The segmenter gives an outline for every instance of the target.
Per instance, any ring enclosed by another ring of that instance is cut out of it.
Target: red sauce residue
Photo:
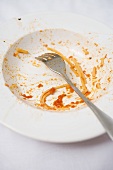
[[[75,92],[74,91],[72,87],[70,85],[69,88],[68,88],[70,92],[71,93]]]
[[[32,95],[21,94],[22,97],[23,95],[24,99],[29,99],[33,97]]]
[[[90,74],[86,74],[86,76],[90,78]]]
[[[92,93],[88,91],[85,93],[85,96],[87,96]]]
[[[75,102],[71,102],[71,104],[75,104]]]
[[[65,88],[67,89],[65,90],[69,90],[70,93],[73,93],[74,91],[72,87],[70,86],[69,86]]]
[[[72,93],[74,92],[73,88],[70,87],[69,89],[71,94]]]
[[[44,85],[40,84],[39,83],[38,88],[43,87],[43,86]]]
[[[78,101],[76,101],[75,104],[85,103],[84,102],[83,100],[82,100]]]
[[[69,58],[73,58],[73,56],[69,56]]]
[[[63,100],[62,102],[63,98],[67,95],[63,94],[61,95],[59,95],[57,100],[55,101],[54,101],[53,105],[57,107],[58,108],[64,107],[63,106]]]
[[[73,96],[71,95],[67,95],[67,98],[71,98]]]
[[[97,89],[101,89],[101,87],[100,83],[97,83],[96,86]]]
[[[50,94],[54,94],[56,90],[53,86],[49,91]]]
[[[72,105],[71,108],[75,108],[75,105]]]
[[[89,79],[91,75],[86,73],[85,69],[83,72]]]
[[[74,105],[77,105],[85,102],[83,100],[79,100],[81,101],[71,102],[71,106],[70,104],[71,108],[77,107]]]

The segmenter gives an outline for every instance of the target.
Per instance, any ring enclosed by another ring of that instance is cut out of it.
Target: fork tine
[[[40,61],[46,62],[47,60],[47,58],[41,57],[43,58],[39,57],[41,58],[38,57],[36,57],[34,58]]]
[[[65,73],[65,63],[60,55],[59,55],[55,53],[47,53],[43,54],[41,56],[37,57],[35,57],[36,59],[42,62],[50,69],[55,72],[59,74],[61,74]],[[57,66],[58,64],[58,68]]]
[[[34,58],[41,61],[46,61],[52,59],[54,56],[54,58],[58,55],[54,53],[46,53],[44,54],[40,55],[42,56],[36,57]]]
[[[55,57],[55,53],[46,53],[40,56],[38,57],[44,58],[42,57],[46,58],[51,57]]]

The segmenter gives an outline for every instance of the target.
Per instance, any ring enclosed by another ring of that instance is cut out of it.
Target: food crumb
[[[19,94],[25,98],[22,99],[29,99],[33,97],[32,95],[28,95],[28,96],[25,94],[21,94],[23,93]]]
[[[63,41],[59,41],[58,44],[61,44],[62,42]]]
[[[96,43],[93,44],[97,47],[99,45]]]
[[[5,82],[5,86],[9,87],[10,86],[6,83]]]
[[[36,61],[32,61],[32,65],[38,67],[40,67],[40,64],[37,64]]]
[[[110,63],[110,59],[108,59],[108,63]]]
[[[90,78],[90,74],[84,74],[89,78]]]
[[[17,51],[12,55],[15,57],[19,56],[18,55],[18,52]]]
[[[85,93],[85,96],[87,96],[92,93],[88,91]]]
[[[4,58],[4,61],[8,61],[8,59],[6,58]]]
[[[100,83],[97,83],[96,86],[97,89],[101,89],[101,87]]]
[[[79,41],[77,44],[78,45],[80,45]]]
[[[89,57],[89,59],[92,59],[92,57]]]
[[[97,72],[96,67],[93,67],[92,76],[92,77],[96,77]]]
[[[55,43],[53,42],[51,42],[51,45],[55,45]]]
[[[47,48],[49,46],[46,44],[42,45]]]
[[[107,80],[108,80],[109,83],[111,80],[109,76]]]
[[[43,86],[44,85],[40,84],[37,86],[38,88],[43,87]]]
[[[87,48],[86,50],[83,46],[82,50],[86,56],[87,54],[88,56],[89,52]]]
[[[46,76],[48,74],[44,73],[43,76]]]
[[[11,90],[15,89],[13,88],[18,88],[17,84],[12,84],[10,87]]]
[[[104,59],[106,58],[101,58],[100,61],[101,59],[100,67],[103,67],[104,65]]]

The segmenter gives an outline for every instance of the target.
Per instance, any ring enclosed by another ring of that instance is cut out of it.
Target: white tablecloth
[[[54,144],[41,142],[31,139],[25,137],[15,133],[2,125],[0,125],[0,170],[113,170],[113,144],[110,140],[106,134],[102,136],[91,140],[79,143],[67,144]],[[18,17],[24,14],[35,12],[40,10],[45,11],[43,10],[65,11],[72,12],[84,15],[95,19],[104,23],[113,28],[113,0],[17,0],[19,1],[13,0],[0,0],[0,23],[1,23],[13,17]]]

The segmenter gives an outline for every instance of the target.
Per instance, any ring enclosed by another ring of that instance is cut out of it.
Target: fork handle
[[[113,119],[102,111],[96,106],[88,99],[84,96],[81,92],[71,81],[66,74],[62,74],[62,76],[65,80],[73,89],[84,101],[95,114],[98,119],[101,123],[105,129],[110,138],[113,140]]]

